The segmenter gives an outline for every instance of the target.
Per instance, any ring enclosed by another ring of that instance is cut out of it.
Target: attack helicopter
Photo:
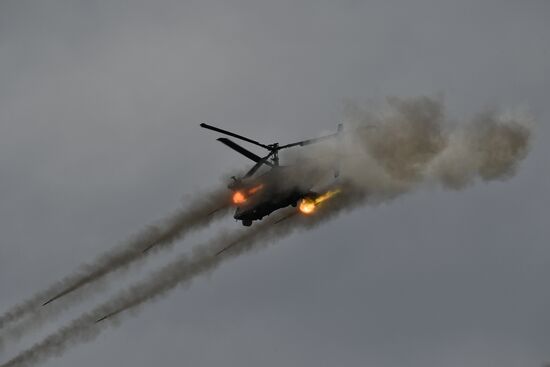
[[[278,143],[264,144],[249,138],[202,122],[201,127],[238,139],[265,149],[268,153],[263,157],[254,153],[226,137],[221,137],[216,140],[251,160],[255,163],[242,177],[233,177],[227,188],[232,191],[232,202],[236,209],[233,217],[245,226],[251,226],[254,221],[259,220],[279,209],[290,206],[297,207],[299,211],[305,214],[310,214],[314,212],[317,205],[336,194],[338,190],[333,190],[322,193],[316,192],[312,190],[319,178],[313,170],[308,170],[298,165],[280,165],[279,158],[279,151],[294,147],[301,147],[337,137],[342,131],[343,125],[339,124],[336,133],[317,138],[309,139],[283,145]],[[260,174],[255,174],[263,167],[268,167],[268,170]],[[338,169],[334,170],[334,176],[338,177]]]

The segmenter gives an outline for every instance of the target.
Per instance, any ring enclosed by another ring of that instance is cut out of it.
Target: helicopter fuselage
[[[317,194],[311,191],[312,184],[304,184],[304,182],[297,184],[289,180],[292,170],[287,167],[277,167],[255,178],[244,181],[237,182],[229,186],[233,192],[233,202],[236,207],[234,218],[241,221],[246,226],[251,225],[253,221],[259,220],[277,210],[289,206],[296,206],[300,200],[306,197],[315,197]]]
[[[231,140],[225,137],[217,138],[221,143],[255,162],[254,166],[241,178],[233,177],[234,181],[227,187],[233,192],[232,202],[236,207],[234,218],[241,221],[246,226],[250,226],[254,220],[259,220],[277,210],[289,206],[296,206],[301,202],[309,202],[305,209],[300,204],[300,209],[304,212],[312,211],[314,206],[313,199],[317,200],[318,194],[311,191],[318,178],[320,172],[312,166],[307,168],[302,165],[286,166],[279,166],[279,151],[288,148],[308,145],[336,137],[342,130],[343,125],[339,124],[337,133],[332,134],[317,138],[309,139],[283,145],[278,143],[264,144],[246,137],[202,122],[201,127],[236,138],[263,148],[269,152],[266,156],[262,157],[254,153]],[[260,175],[255,173],[265,166],[270,166],[270,170]]]

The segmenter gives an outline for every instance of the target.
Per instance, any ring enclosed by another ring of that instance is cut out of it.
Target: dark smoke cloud
[[[500,115],[494,111],[489,111],[480,114],[465,126],[463,130],[457,131],[450,135],[446,149],[433,163],[430,168],[429,173],[445,187],[453,189],[461,189],[470,184],[477,178],[487,181],[496,180],[503,180],[511,178],[515,173],[520,161],[525,158],[529,150],[529,144],[531,135],[529,118],[520,116]]]
[[[373,119],[368,126],[376,126],[376,129],[360,130],[358,138],[368,152],[392,178],[405,181],[411,181],[421,178],[423,167],[445,148],[446,138],[443,133],[444,117],[443,106],[435,100],[424,98],[412,100],[403,100],[395,98],[388,98],[388,106],[391,112],[380,119]]]
[[[50,320],[71,305],[83,300],[85,295],[103,288],[106,282],[97,282],[111,273],[125,269],[138,260],[144,259],[146,255],[160,249],[165,248],[191,231],[207,225],[226,213],[229,201],[226,188],[199,195],[186,207],[169,216],[159,224],[151,226],[117,248],[105,253],[92,262],[81,265],[75,273],[69,275],[45,290],[36,294],[29,299],[13,307],[0,317],[0,329],[4,328],[0,337],[0,341],[15,341],[27,332],[41,326],[45,320]],[[43,303],[53,297],[61,297],[43,307]],[[22,321],[14,325],[9,325],[17,321]],[[152,251],[143,252],[148,249]]]
[[[312,228],[345,210],[350,210],[359,205],[374,204],[393,199],[422,185],[436,183],[447,189],[461,189],[477,179],[486,181],[506,179],[514,174],[519,163],[527,155],[530,140],[529,119],[498,114],[494,111],[480,114],[470,122],[452,128],[445,117],[442,101],[424,97],[409,99],[389,99],[386,109],[378,113],[356,111],[351,123],[354,127],[353,134],[344,134],[341,138],[315,147],[301,157],[302,163],[309,162],[313,171],[333,169],[337,163],[341,174],[335,182],[342,192],[323,204],[314,216],[289,216],[293,209],[286,209],[248,229],[222,233],[206,244],[195,247],[190,255],[185,255],[150,276],[148,280],[128,288],[93,310],[83,315],[0,367],[34,365],[54,355],[59,355],[72,346],[95,338],[105,326],[119,319],[123,311],[133,309],[164,295],[177,286],[215,268],[225,260],[264,246],[288,235],[298,229]],[[113,316],[100,323],[94,322],[107,315]],[[217,256],[226,246],[232,246]]]
[[[433,182],[447,189],[461,189],[478,179],[487,181],[508,179],[514,175],[519,164],[526,156],[530,147],[532,121],[529,116],[508,114],[502,114],[495,110],[481,112],[470,121],[458,123],[446,118],[443,101],[439,99],[426,97],[403,99],[390,97],[383,109],[365,111],[353,105],[348,111],[348,122],[354,134],[345,134],[340,141],[313,148],[308,155],[322,157],[322,161],[331,163],[331,156],[340,156],[341,175],[360,189],[391,197],[407,192],[422,184]]]

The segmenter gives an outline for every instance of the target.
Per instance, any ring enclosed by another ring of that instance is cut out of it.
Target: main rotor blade
[[[295,146],[303,146],[315,143],[329,139],[334,137],[340,134],[339,132],[335,133],[322,137],[310,139],[297,142],[277,147],[279,148],[277,149],[283,149]]]
[[[208,129],[224,134],[243,140],[248,142],[262,147],[266,149],[271,150],[270,146],[265,145],[253,140],[237,134],[233,133],[229,131],[218,128],[214,126],[209,125],[205,123],[201,123],[200,126],[204,128]]]
[[[217,140],[234,150],[238,152],[257,163],[267,164],[268,165],[272,165],[270,162],[264,161],[264,159],[248,150],[227,138],[218,138]]]

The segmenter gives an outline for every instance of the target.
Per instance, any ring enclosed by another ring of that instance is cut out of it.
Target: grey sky
[[[546,1],[234,1],[122,1],[19,1],[0,3],[0,233],[0,311],[25,298],[174,209],[198,188],[219,185],[221,175],[248,164],[214,140],[218,136],[197,128],[205,120],[262,140],[287,142],[332,129],[343,119],[344,100],[381,100],[386,96],[444,95],[449,114],[460,121],[487,107],[528,108],[538,121],[532,152],[511,181],[475,185],[461,193],[426,189],[379,207],[366,207],[344,215],[314,231],[298,233],[264,251],[229,262],[213,274],[148,307],[96,341],[78,347],[46,366],[149,365],[376,366],[537,366],[550,357],[550,308],[548,230],[550,173],[548,169],[550,66],[550,3]],[[2,362],[99,300],[94,300],[0,354]],[[147,270],[169,260],[169,254],[148,263]],[[191,247],[192,238],[177,245],[176,253]],[[240,226],[229,218],[219,226]],[[121,279],[119,287],[132,281],[132,277]],[[194,237],[205,238],[213,232],[206,231]],[[134,272],[136,279],[147,273]]]

